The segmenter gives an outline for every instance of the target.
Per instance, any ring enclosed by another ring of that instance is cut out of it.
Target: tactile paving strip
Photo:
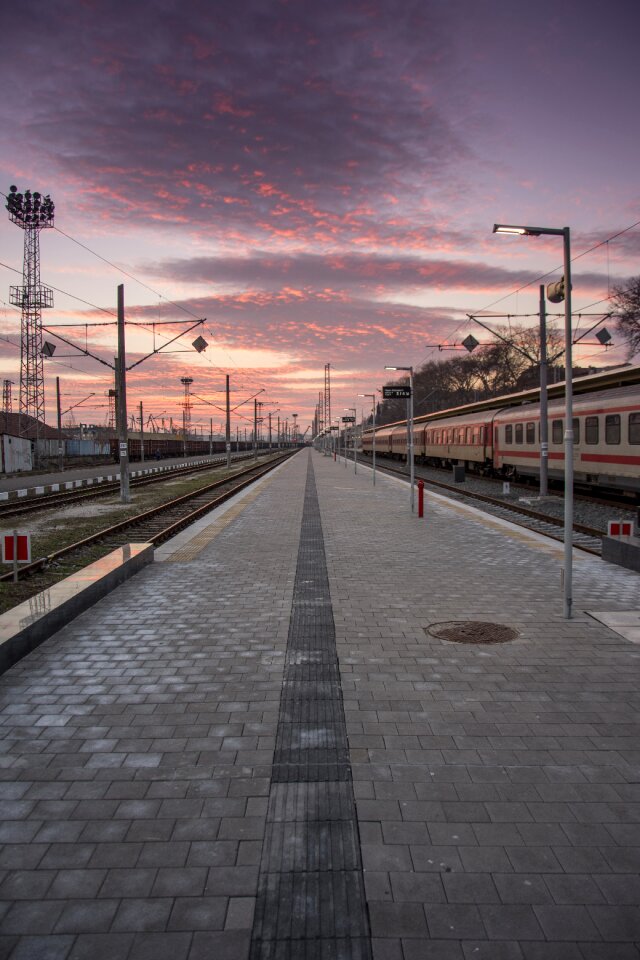
[[[339,669],[319,507],[312,464],[310,460],[284,671],[283,682],[251,949],[251,960],[371,960],[370,936]]]

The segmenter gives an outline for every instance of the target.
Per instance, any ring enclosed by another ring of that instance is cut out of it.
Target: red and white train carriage
[[[414,424],[414,454],[417,463],[463,464],[469,469],[496,473],[507,477],[539,475],[540,445],[540,408],[538,391],[530,391],[417,418]],[[628,490],[640,494],[640,366],[632,366],[575,379],[573,413],[575,481],[594,487]],[[564,383],[549,387],[548,422],[549,450],[549,477],[562,478],[564,470]],[[407,460],[407,425],[404,421],[376,429],[376,454]],[[372,450],[373,430],[363,433],[362,452],[369,455]]]

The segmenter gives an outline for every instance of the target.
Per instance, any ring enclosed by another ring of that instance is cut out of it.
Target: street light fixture
[[[563,237],[564,263],[565,345],[565,403],[564,466],[564,573],[563,582],[564,616],[567,620],[572,618],[572,591],[573,505],[573,399],[572,366],[572,325],[570,227],[554,228],[494,224],[493,233],[527,236],[539,236],[544,235],[559,236]]]
[[[373,430],[372,445],[372,474],[373,484],[375,487],[376,481],[376,451],[375,440],[376,418],[376,398],[375,394],[360,394],[357,396],[364,398],[370,398],[372,401],[372,426]]]
[[[407,456],[410,466],[410,505],[412,514],[415,509],[415,498],[414,485],[415,475],[414,452],[414,435],[413,412],[413,366],[385,366],[385,370],[392,371],[405,371],[409,373],[409,379],[410,395],[407,402],[408,409],[407,426]]]

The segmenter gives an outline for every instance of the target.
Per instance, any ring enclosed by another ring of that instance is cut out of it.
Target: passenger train
[[[540,408],[539,389],[520,393],[414,418],[414,457],[416,463],[447,466],[463,464],[468,470],[513,479],[517,477],[539,477],[540,445]],[[574,438],[574,481],[592,488],[628,491],[640,499],[640,365],[611,369],[574,380],[573,424]],[[562,479],[564,470],[564,383],[548,386],[548,472],[550,478]],[[375,432],[376,455],[407,460],[407,422],[403,421],[377,428]],[[373,448],[373,429],[363,432],[362,453],[371,456]]]

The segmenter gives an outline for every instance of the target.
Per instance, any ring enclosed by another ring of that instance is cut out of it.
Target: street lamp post
[[[563,586],[564,618],[571,619],[572,611],[573,483],[573,395],[572,370],[572,325],[570,227],[552,228],[494,224],[493,233],[530,236],[550,235],[563,237],[564,265],[565,342],[565,421],[564,444],[564,568]]]
[[[354,458],[354,474],[357,474],[357,462],[356,439],[356,420],[357,408],[344,408],[352,413],[354,417],[352,427],[353,450]],[[345,467],[346,465],[346,446],[345,448]]]
[[[407,456],[410,467],[410,507],[412,514],[415,509],[415,493],[414,489],[415,483],[414,444],[413,403],[413,366],[386,366],[385,369],[391,371],[405,371],[409,373],[409,388],[410,394],[407,404],[408,408],[407,427]]]
[[[375,431],[376,427],[376,398],[375,394],[362,394],[358,397],[369,398],[372,400],[372,427],[373,431],[372,442],[372,474],[373,484],[375,487],[376,481],[376,448],[375,444],[376,440],[376,435]]]

